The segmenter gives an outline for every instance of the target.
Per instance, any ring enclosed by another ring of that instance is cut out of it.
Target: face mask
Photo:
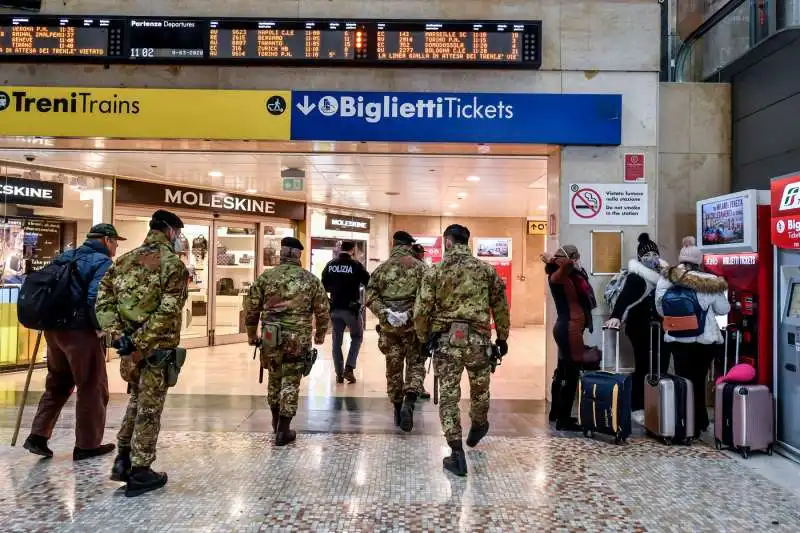
[[[582,264],[580,260],[578,260],[573,262],[574,268],[577,270],[583,270],[582,268]]]
[[[649,256],[651,257],[646,256],[641,259],[641,263],[648,268],[652,270],[657,270],[660,265],[660,261],[658,257]]]
[[[183,241],[181,237],[183,235],[178,231],[177,231],[170,226],[167,227],[173,232],[174,236],[171,242],[173,249],[175,253],[179,253],[183,252]]]

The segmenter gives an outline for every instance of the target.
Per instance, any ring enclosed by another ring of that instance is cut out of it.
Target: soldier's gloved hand
[[[115,348],[120,356],[127,356],[133,354],[136,350],[135,346],[131,340],[127,335],[123,335],[112,343],[112,347]]]
[[[249,337],[248,340],[248,344],[251,346],[260,346],[261,344],[261,339],[258,337]]]
[[[501,357],[505,356],[508,352],[508,345],[506,340],[501,340],[497,339],[495,343],[499,351]]]

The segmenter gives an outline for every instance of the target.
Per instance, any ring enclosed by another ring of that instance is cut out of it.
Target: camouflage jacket
[[[414,307],[414,324],[418,338],[424,342],[431,333],[447,332],[453,322],[466,322],[475,331],[488,336],[491,332],[490,318],[494,317],[497,338],[503,340],[508,338],[510,326],[510,319],[504,283],[491,265],[472,256],[470,249],[465,245],[456,245],[445,253],[443,261],[428,269],[425,273]]]
[[[295,262],[285,261],[279,265],[262,273],[250,289],[244,301],[245,321],[249,336],[255,336],[260,319],[262,323],[275,323],[280,325],[284,351],[306,350],[311,347],[312,338],[312,315],[315,319],[317,335],[323,335],[327,332],[330,310],[328,297],[319,279]],[[297,345],[289,347],[289,343]]]
[[[388,323],[385,310],[389,309],[400,312],[408,310],[411,320],[415,300],[426,268],[424,264],[413,256],[411,247],[402,245],[394,248],[388,260],[379,266],[373,273],[366,291],[366,304],[375,316],[379,318],[381,330],[387,333],[403,334],[412,331],[413,323],[410,319],[408,324],[400,328],[395,328]]]
[[[163,232],[151,229],[142,246],[121,256],[109,269],[100,284],[95,310],[100,327],[114,338],[127,333],[140,353],[146,354],[155,349],[166,349],[178,347],[180,340],[182,310],[187,298],[188,271]]]

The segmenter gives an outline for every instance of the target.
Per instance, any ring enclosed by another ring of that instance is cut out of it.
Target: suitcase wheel
[[[620,436],[616,436],[614,441],[615,445],[621,445],[625,443],[626,441],[626,439]]]
[[[723,446],[721,440],[717,439],[715,439],[715,448],[718,450],[722,450],[723,448]]]
[[[773,454],[773,445],[769,445],[767,449],[767,454],[770,456],[774,455]]]
[[[666,437],[663,439],[663,443],[668,446],[671,446],[672,444],[672,438],[668,437]]]
[[[742,457],[745,459],[749,459],[750,455],[750,448],[748,447],[743,447],[741,450]]]
[[[590,430],[584,430],[583,433],[584,437],[588,438],[592,438],[594,437],[594,433]]]

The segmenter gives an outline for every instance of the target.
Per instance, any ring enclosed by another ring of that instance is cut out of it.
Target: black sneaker
[[[453,450],[450,456],[443,459],[443,467],[447,470],[460,477],[463,477],[467,475],[467,467],[466,458],[463,450]]]
[[[114,451],[116,447],[115,444],[109,443],[108,444],[104,444],[96,448],[86,449],[75,447],[73,451],[73,460],[78,461],[100,456],[108,454]]]
[[[23,445],[24,448],[33,454],[41,456],[45,458],[52,458],[54,454],[52,450],[47,446],[48,439],[42,436],[32,434],[28,436]]]
[[[166,473],[155,472],[149,467],[133,467],[130,473],[125,492],[126,497],[135,497],[163,487],[167,484],[168,477]]]
[[[489,423],[488,421],[483,424],[478,426],[472,426],[470,430],[467,438],[466,443],[469,447],[475,447],[482,439],[488,433],[489,427]]]
[[[582,431],[582,427],[577,423],[577,419],[573,417],[566,420],[558,420],[556,423],[556,428],[558,431],[577,432]]]
[[[354,374],[354,369],[349,367],[348,366],[345,370],[344,375],[343,374],[344,379],[348,381],[348,383],[353,384],[357,382],[356,378]]]
[[[278,424],[275,442],[275,446],[284,446],[296,441],[296,431],[290,429],[291,417],[280,416]]]
[[[131,449],[120,447],[112,468],[110,479],[114,481],[127,483],[129,479],[131,468],[131,456],[130,458]]]
[[[336,383],[338,384],[342,384],[344,383],[344,379],[343,375],[340,374],[336,376]]]

